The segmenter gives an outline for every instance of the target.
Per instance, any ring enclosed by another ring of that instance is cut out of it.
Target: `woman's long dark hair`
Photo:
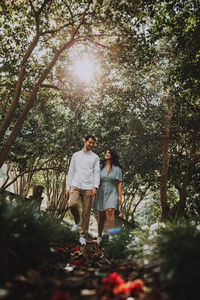
[[[111,155],[111,167],[112,165],[119,166],[122,170],[122,167],[120,163],[119,162],[118,154],[117,154],[116,150],[112,149],[107,149],[106,151],[107,151],[109,150]],[[101,169],[103,169],[105,165],[106,161],[105,158],[101,163]]]

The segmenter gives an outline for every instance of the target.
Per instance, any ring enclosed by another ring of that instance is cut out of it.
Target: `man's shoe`
[[[82,222],[82,221],[81,219],[77,225],[75,222],[71,229],[72,232],[74,232],[78,230]]]
[[[101,243],[102,241],[102,237],[98,236],[97,239],[97,243]]]
[[[84,237],[80,237],[79,240],[80,244],[82,245],[86,245],[86,239]]]

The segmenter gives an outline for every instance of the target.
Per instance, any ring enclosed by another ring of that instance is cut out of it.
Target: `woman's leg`
[[[113,208],[109,208],[107,209],[106,210],[107,225],[107,228],[110,229],[114,228],[114,210]]]
[[[105,216],[105,211],[99,211],[98,214],[98,236],[101,237],[102,235],[103,229],[104,231]]]

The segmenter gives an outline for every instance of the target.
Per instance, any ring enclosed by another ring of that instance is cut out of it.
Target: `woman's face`
[[[110,150],[107,150],[105,154],[105,160],[111,159],[111,157]]]

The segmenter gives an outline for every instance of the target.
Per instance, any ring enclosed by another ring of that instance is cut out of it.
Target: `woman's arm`
[[[119,180],[117,184],[118,196],[118,205],[121,205],[122,201],[122,182],[120,181]]]

